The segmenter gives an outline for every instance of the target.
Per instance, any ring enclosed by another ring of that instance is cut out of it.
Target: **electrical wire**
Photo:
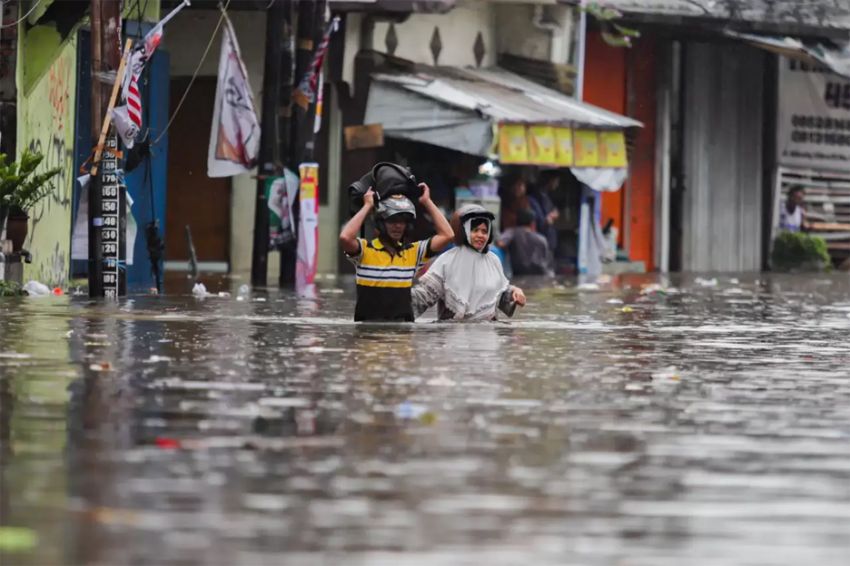
[[[209,41],[181,98],[167,124],[165,128],[151,145],[157,145],[167,133],[177,116],[186,100],[188,94],[200,72],[201,68],[205,61],[223,23],[227,15],[227,10],[230,4],[231,0],[227,0],[224,6],[221,7],[221,15]]]
[[[17,26],[19,24],[25,20],[35,11],[37,7],[41,4],[42,0],[36,0],[35,3],[25,15],[13,23],[9,24],[4,24],[0,25],[0,29],[5,29]],[[20,0],[19,1],[20,6]]]

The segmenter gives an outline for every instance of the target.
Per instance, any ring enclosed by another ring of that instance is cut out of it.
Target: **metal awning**
[[[752,34],[748,34],[726,31],[725,35],[731,38],[743,41],[759,48],[790,58],[799,60],[814,66],[822,66],[843,77],[850,78],[850,45],[845,45],[840,48],[832,48],[820,42],[804,42],[797,38],[768,36]]]
[[[643,126],[638,121],[574,99],[499,68],[469,69],[417,65],[410,70],[398,73],[375,73],[369,94],[365,119],[366,124],[382,124],[386,136],[428,143],[475,155],[487,155],[492,151],[495,127],[501,124],[549,125],[602,130],[621,130]]]

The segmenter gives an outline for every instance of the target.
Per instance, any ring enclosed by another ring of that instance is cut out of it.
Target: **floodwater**
[[[850,281],[845,273],[807,278],[771,275],[672,280],[653,290],[651,277],[623,279],[596,289],[528,281],[530,304],[511,324],[354,325],[351,284],[322,286],[315,301],[271,291],[246,297],[138,296],[110,305],[77,297],[0,299],[0,560],[1,564],[442,565],[585,565],[652,566],[848,564],[850,560],[850,348]]]

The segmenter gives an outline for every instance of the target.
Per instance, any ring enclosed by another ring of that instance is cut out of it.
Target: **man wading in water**
[[[347,257],[356,266],[357,301],[355,312],[355,321],[414,321],[411,294],[411,289],[416,272],[435,254],[439,253],[450,244],[454,236],[451,226],[430,198],[430,190],[424,182],[417,186],[423,191],[419,201],[434,222],[437,234],[429,239],[413,242],[406,242],[416,218],[416,207],[406,196],[392,195],[382,199],[375,205],[375,192],[370,188],[363,197],[363,204],[360,209],[343,228],[340,234],[340,244]],[[378,237],[370,241],[357,237],[367,217],[374,210]]]

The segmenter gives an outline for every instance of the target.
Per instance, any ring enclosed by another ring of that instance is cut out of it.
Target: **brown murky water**
[[[114,304],[94,304],[81,298],[0,299],[0,564],[128,564],[565,565],[845,565],[850,563],[850,389],[847,338],[850,327],[850,285],[845,275],[802,278],[767,276],[671,281],[678,290],[642,288],[656,279],[636,278],[584,290],[531,280],[531,306],[510,324],[354,325],[350,286],[322,288],[315,301],[272,292],[244,298],[136,297]]]

